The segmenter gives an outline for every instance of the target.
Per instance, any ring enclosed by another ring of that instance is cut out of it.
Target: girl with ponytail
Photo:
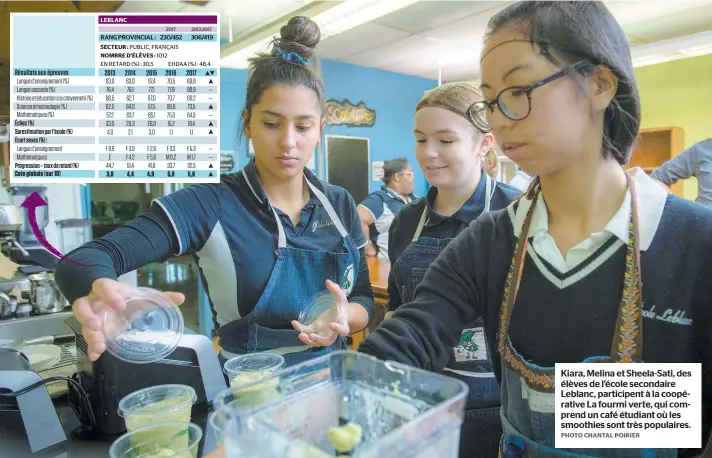
[[[492,135],[476,127],[470,114],[470,107],[483,100],[480,90],[469,83],[449,83],[429,91],[417,105],[415,116],[416,159],[431,186],[426,196],[405,206],[396,216],[391,226],[389,236],[389,256],[392,266],[389,279],[389,311],[394,311],[402,304],[413,300],[415,292],[427,268],[448,244],[455,237],[483,212],[505,208],[520,194],[518,190],[495,180],[497,172],[497,157]],[[465,330],[451,337],[457,343],[451,350],[447,373],[466,382],[470,388],[466,417],[461,434],[460,456],[475,457],[489,457],[496,456],[501,430],[499,415],[500,391],[494,375],[489,351],[484,340],[483,324],[481,319],[461,324]]]

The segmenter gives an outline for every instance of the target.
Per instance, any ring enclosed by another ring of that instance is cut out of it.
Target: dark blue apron
[[[470,387],[469,396],[460,438],[460,456],[471,458],[491,458],[496,456],[502,432],[499,415],[500,397],[499,386],[493,372],[493,365],[486,346],[482,319],[479,318],[462,332],[458,346],[453,349],[450,362],[445,370],[446,373],[463,381]],[[411,242],[392,266],[392,272],[403,303],[411,302],[414,298],[414,291],[421,282],[427,269],[453,238],[441,238],[424,237],[420,235],[427,220],[427,206],[426,206]],[[495,185],[494,179],[483,173],[486,183],[484,212],[488,212]]]
[[[516,351],[509,337],[508,331],[517,296],[528,244],[528,232],[538,192],[534,196],[517,243],[505,286],[498,335],[498,349],[502,358],[502,401],[501,416],[503,432],[501,458],[576,458],[599,457],[622,458],[674,458],[678,456],[677,449],[555,449],[555,368],[538,366],[527,361]],[[631,219],[624,288],[610,355],[588,357],[582,363],[598,363],[615,362],[619,363],[642,362],[642,285],[640,279],[640,252],[638,246],[638,206],[636,188],[633,179],[626,173],[631,194]]]
[[[359,252],[352,238],[345,228],[325,195],[307,180],[305,180],[314,194],[324,207],[335,227],[343,238],[342,251],[333,252],[308,250],[288,247],[284,230],[276,211],[272,208],[278,227],[278,244],[275,252],[277,259],[265,289],[253,310],[243,318],[226,324],[218,329],[222,358],[228,359],[241,354],[267,351],[283,355],[287,366],[299,363],[345,347],[345,338],[339,336],[331,347],[313,348],[302,343],[298,338],[298,333],[291,325],[291,320],[297,320],[300,312],[314,295],[326,288],[325,281],[328,279],[342,286],[350,295],[359,267]]]

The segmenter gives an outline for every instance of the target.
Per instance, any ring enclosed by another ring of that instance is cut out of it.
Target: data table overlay
[[[11,184],[34,183],[213,183],[220,181],[220,57],[219,16],[215,14],[77,14],[11,13],[11,93],[10,150]],[[39,29],[45,38],[37,37]]]

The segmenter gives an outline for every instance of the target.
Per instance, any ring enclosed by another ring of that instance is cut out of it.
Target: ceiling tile
[[[472,82],[479,78],[479,68],[474,66],[464,65],[457,66],[453,66],[449,68],[443,70],[442,77],[443,82],[468,81]]]
[[[432,1],[421,1],[377,19],[373,22],[393,28],[412,33],[419,33],[440,26],[444,25],[469,15],[490,9],[503,2],[493,1],[465,1],[436,0]]]
[[[412,67],[407,63],[401,64],[386,68],[380,68],[383,70],[389,71],[401,74],[406,75],[425,78],[437,81],[438,76],[437,71],[433,72],[433,71],[424,70]]]
[[[645,44],[645,40],[642,39],[631,35],[626,33],[626,36],[628,40],[629,46],[632,47],[640,45]]]
[[[371,22],[327,38],[320,43],[318,47],[318,53],[323,57],[330,59],[339,59],[354,55],[399,40],[408,36],[408,33],[387,27]]]
[[[449,44],[477,50],[481,48],[485,30],[491,16],[505,8],[510,2],[497,2],[497,6],[486,11],[471,15],[448,24],[428,31],[421,34]]]
[[[418,61],[403,61],[405,62],[396,63],[380,67],[384,70],[400,73],[422,76],[431,79],[437,79],[438,75],[438,70],[436,66],[428,65]]]
[[[710,5],[664,15],[653,19],[637,22],[625,26],[625,31],[647,42],[658,41],[705,31],[712,30],[712,2]]]
[[[271,0],[263,2],[259,2],[252,0],[236,0],[222,1],[212,0],[219,10],[221,18],[221,38],[229,40],[229,24],[232,20],[233,40],[241,40],[250,36],[264,27],[284,17],[308,4],[312,0]],[[187,8],[194,9],[193,5]]]
[[[678,12],[697,8],[712,4],[709,0],[678,0],[674,1],[666,0],[610,0],[605,2],[608,8],[620,24],[625,28],[627,25],[658,18],[662,18]]]
[[[392,42],[378,48],[350,56],[344,60],[351,63],[372,67],[380,68],[400,62],[415,61],[423,59],[423,56],[436,55],[444,50],[442,45],[418,36],[410,36],[403,39]]]
[[[469,81],[479,77],[479,72],[476,66],[463,63],[443,67],[442,72],[442,82],[463,81]],[[438,70],[435,68],[425,68],[422,66],[406,62],[389,66],[382,69],[403,74],[421,77],[437,81],[438,77]]]
[[[224,2],[214,0],[204,5],[196,5],[183,2],[180,2],[182,6],[180,8],[181,13],[218,13],[222,11],[224,6]],[[240,3],[239,1],[235,3]]]
[[[176,12],[184,5],[177,1],[125,1],[117,10],[117,12],[126,13],[161,13]]]
[[[475,53],[467,50],[455,48],[449,48],[447,52],[443,52],[426,54],[421,55],[417,60],[408,61],[408,68],[414,71],[424,71],[431,75],[437,75],[438,68],[442,68],[444,72],[453,67],[462,67],[475,68],[479,67],[479,53]],[[384,68],[396,71],[394,67],[404,65],[404,61],[385,65]]]

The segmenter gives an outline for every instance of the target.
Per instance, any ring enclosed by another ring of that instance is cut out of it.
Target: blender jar
[[[62,254],[66,254],[83,245],[92,239],[92,231],[91,220],[85,219],[66,219],[62,220],[56,221],[59,231],[59,250]]]

